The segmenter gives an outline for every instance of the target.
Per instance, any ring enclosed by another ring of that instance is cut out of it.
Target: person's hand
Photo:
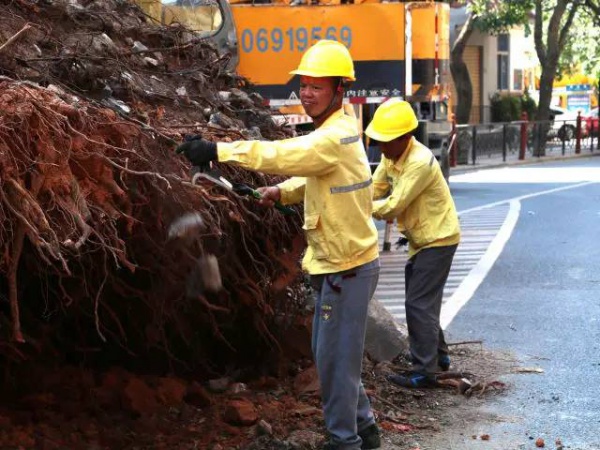
[[[217,161],[218,158],[217,153],[217,147],[216,143],[200,138],[192,138],[181,144],[176,149],[176,153],[182,154],[195,166],[200,166],[202,167],[207,165],[212,161]]]
[[[257,201],[262,205],[268,207],[273,207],[276,202],[280,201],[281,197],[280,188],[276,186],[269,186],[265,187],[260,187],[256,189],[261,195],[261,198]]]

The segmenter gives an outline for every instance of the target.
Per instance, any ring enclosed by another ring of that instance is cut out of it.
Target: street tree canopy
[[[570,32],[560,56],[559,61],[558,75],[582,73],[588,75],[593,75],[600,79],[600,0],[589,0],[584,3],[580,13],[575,16],[573,28],[574,32]]]
[[[509,0],[505,1],[493,0],[471,0],[467,6],[471,13],[475,16],[474,27],[479,30],[491,34],[497,34],[505,32],[509,30],[515,26],[522,25],[529,31],[529,19],[533,10],[533,0]]]
[[[584,2],[584,6],[588,11],[593,21],[595,26],[600,26],[600,1],[598,0],[585,0]]]
[[[600,70],[600,30],[600,0],[468,0],[461,3],[467,8],[467,18],[452,46],[451,53],[451,70],[458,96],[456,114],[457,123],[468,123],[473,98],[471,81],[466,65],[463,60],[463,53],[469,38],[475,30],[490,34],[499,34],[517,26],[523,26],[528,33],[532,19],[534,24],[534,37],[536,51],[541,67],[539,109],[537,120],[548,120],[554,80],[559,73],[583,69],[586,73],[597,74]]]
[[[582,8],[583,0],[535,0],[535,17],[534,34],[535,46],[541,68],[541,73],[539,87],[539,95],[538,110],[536,119],[542,121],[550,120],[550,105],[552,100],[553,84],[559,70],[559,63],[560,57],[564,52],[574,29],[573,25],[579,14],[585,14],[590,11],[586,8]],[[536,155],[541,156],[545,155],[545,140],[540,140],[535,151]],[[549,124],[545,124],[545,128],[549,128]]]
[[[456,113],[456,119],[458,123],[468,123],[473,98],[472,85],[467,67],[463,59],[464,52],[468,39],[476,29],[489,34],[498,34],[506,31],[515,26],[523,26],[529,31],[529,21],[533,5],[533,0],[510,0],[506,1],[492,0],[470,0],[463,2],[467,9],[467,18],[452,46],[450,67],[458,97]]]

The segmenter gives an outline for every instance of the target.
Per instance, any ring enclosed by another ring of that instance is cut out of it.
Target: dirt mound
[[[278,351],[278,330],[290,323],[301,302],[298,260],[303,247],[299,215],[287,217],[227,193],[212,184],[190,185],[189,166],[172,152],[186,134],[200,133],[208,138],[223,141],[250,137],[281,138],[290,133],[274,124],[260,97],[246,90],[247,82],[227,69],[227,56],[218,55],[211,44],[179,26],[164,27],[150,21],[138,8],[125,1],[0,1],[0,180],[0,291],[6,300],[2,306],[3,340],[0,350],[11,362],[34,358],[98,364],[116,363],[147,370],[173,368],[216,373],[233,364],[243,367]],[[217,256],[225,287],[219,293],[188,296],[185,288],[199,255],[208,252]],[[167,227],[188,210],[199,213],[208,227],[191,243],[167,243]],[[224,174],[235,181],[264,186],[279,179],[224,166]]]

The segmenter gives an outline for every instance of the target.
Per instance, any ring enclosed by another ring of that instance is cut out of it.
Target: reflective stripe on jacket
[[[372,261],[378,257],[378,234],[371,215],[372,211],[373,185],[367,158],[356,124],[356,119],[346,116],[339,110],[333,114],[315,131],[307,135],[279,141],[242,141],[218,144],[218,159],[222,162],[233,163],[243,167],[273,174],[288,175],[294,177],[279,184],[282,204],[291,204],[304,201],[304,224],[308,245],[303,261],[303,268],[310,274],[334,273],[356,267]]]
[[[454,245],[460,242],[460,227],[454,202],[438,162],[432,152],[413,137],[404,153],[395,163],[383,156],[373,176],[375,197],[376,200],[391,192],[388,198],[374,201],[374,217],[378,219],[397,220],[399,230],[409,239],[409,258],[424,248]]]

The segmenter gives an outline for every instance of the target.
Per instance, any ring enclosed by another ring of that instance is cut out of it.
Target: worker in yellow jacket
[[[345,87],[355,79],[353,62],[347,49],[336,41],[322,40],[307,50],[293,74],[300,75],[300,100],[306,112],[313,120],[316,130],[308,135],[277,141],[241,141],[229,143],[215,143],[201,139],[184,143],[177,148],[195,165],[202,166],[214,160],[268,173],[293,176],[278,185],[259,189],[263,196],[262,202],[269,205],[278,200],[284,204],[304,203],[304,225],[308,246],[302,266],[310,275],[317,294],[313,326],[312,347],[321,386],[324,416],[329,436],[325,449],[374,449],[380,446],[379,431],[361,381],[361,373],[368,305],[376,286],[379,274],[378,234],[371,215],[373,190],[371,174],[366,154],[354,118],[345,115],[342,108]]]
[[[397,221],[399,229],[409,241],[409,259],[405,268],[405,307],[410,349],[410,356],[413,366],[410,374],[390,376],[391,381],[406,387],[423,387],[435,385],[437,369],[448,370],[450,363],[448,350],[440,324],[443,291],[460,237],[460,228],[456,209],[448,186],[437,160],[430,150],[412,136],[419,123],[410,104],[399,99],[391,99],[380,105],[366,131],[367,135],[378,142],[383,154],[382,159],[373,175],[374,185],[374,199],[373,216],[377,219]]]

